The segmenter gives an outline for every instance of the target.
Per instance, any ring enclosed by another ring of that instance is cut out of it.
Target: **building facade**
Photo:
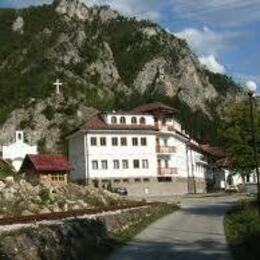
[[[14,168],[17,172],[19,171],[24,159],[27,154],[37,154],[37,146],[32,146],[26,143],[25,140],[25,136],[23,131],[16,131],[15,136],[15,142],[7,146],[3,146],[2,151],[2,156],[4,160],[10,161]]]
[[[72,165],[71,176],[72,180],[89,183],[98,182],[100,186],[112,182],[113,186],[122,187],[126,187],[130,195],[149,196],[156,196],[176,194],[184,194],[190,192],[205,192],[208,167],[207,161],[201,159],[204,153],[200,153],[199,144],[188,146],[190,138],[182,129],[181,125],[177,121],[174,116],[176,110],[161,103],[153,103],[138,107],[129,113],[110,113],[98,114],[89,119],[85,124],[68,136],[69,150],[69,158]]]

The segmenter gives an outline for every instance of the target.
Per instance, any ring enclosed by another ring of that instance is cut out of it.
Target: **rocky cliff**
[[[180,109],[180,104],[189,110],[184,119],[181,113],[180,120],[184,122],[187,117],[193,118],[195,113],[201,113],[211,121],[229,102],[233,102],[240,94],[240,90],[232,80],[225,76],[213,74],[202,67],[197,58],[191,51],[185,42],[168,33],[161,27],[148,21],[139,21],[124,17],[106,6],[89,8],[78,0],[55,0],[53,4],[19,10],[0,10],[0,29],[1,33],[0,44],[0,122],[1,126],[0,145],[10,141],[15,128],[25,129],[31,142],[40,144],[43,150],[50,151],[57,151],[63,133],[81,123],[88,114],[94,111],[88,107],[94,107],[101,110],[114,109],[128,109],[133,105],[153,99],[166,97],[167,102]],[[52,83],[59,77],[64,83],[62,90],[62,97],[55,95],[55,88]]]

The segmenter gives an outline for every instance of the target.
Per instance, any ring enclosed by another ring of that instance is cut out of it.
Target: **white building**
[[[235,173],[230,170],[232,162],[228,158],[224,158],[217,161],[216,164],[218,166],[219,170],[219,187],[223,190],[239,190],[244,187],[245,184],[256,184],[257,180],[256,172],[255,171],[250,174],[243,176],[242,177],[239,173]]]
[[[10,161],[17,172],[18,172],[26,155],[29,154],[37,154],[37,146],[31,146],[25,142],[24,132],[22,131],[16,131],[15,140],[15,142],[7,146],[3,146],[2,151],[2,155],[3,159]]]
[[[206,175],[208,166],[207,162],[202,160],[202,153],[200,154],[199,145],[188,146],[190,140],[174,117],[176,110],[158,102],[138,107],[129,113],[108,113],[95,115],[68,137],[69,145],[69,158],[72,164],[71,179],[90,183],[97,179],[101,185],[112,182],[114,186],[126,187],[130,195],[160,195],[181,194],[191,192],[205,192],[206,188]]]

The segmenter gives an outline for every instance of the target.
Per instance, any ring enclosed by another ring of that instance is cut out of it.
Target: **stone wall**
[[[103,216],[98,216],[92,219],[81,219],[69,220],[61,222],[56,221],[51,224],[42,224],[40,225],[0,234],[0,259],[25,260],[52,259],[50,260],[97,259],[106,259],[107,255],[106,252],[110,252],[112,246],[114,246],[115,242],[112,237],[112,234],[127,227],[132,224],[137,223],[141,219],[152,214],[156,209],[149,207],[143,207],[143,208],[121,211],[116,212],[118,213],[103,214]],[[106,256],[102,258],[101,255]]]
[[[199,178],[192,179],[182,178],[177,178],[173,177],[171,181],[167,182],[168,181],[159,182],[157,178],[144,179],[140,179],[136,183],[134,179],[130,179],[129,182],[117,182],[113,181],[112,186],[115,187],[123,187],[127,189],[129,196],[138,197],[150,197],[182,195],[189,193],[206,193],[206,183],[205,179]],[[189,189],[188,187],[189,184]]]

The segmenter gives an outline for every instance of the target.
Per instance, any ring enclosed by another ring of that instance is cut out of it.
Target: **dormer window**
[[[16,142],[24,142],[24,132],[22,131],[16,131]]]
[[[141,117],[140,120],[140,124],[145,125],[146,123],[146,121],[144,117]]]
[[[126,118],[125,117],[121,117],[120,120],[121,125],[122,124],[126,124]]]
[[[136,117],[132,117],[131,120],[131,124],[137,124],[137,118]]]
[[[111,123],[113,124],[117,124],[117,119],[114,115],[111,119]]]

